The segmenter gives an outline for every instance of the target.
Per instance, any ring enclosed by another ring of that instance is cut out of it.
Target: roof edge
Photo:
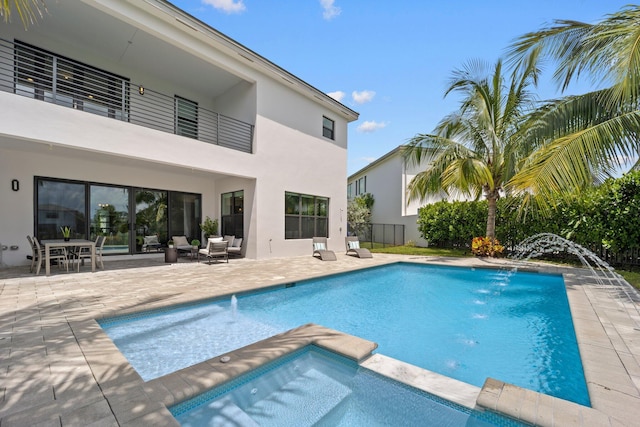
[[[220,46],[239,55],[245,64],[261,72],[265,73],[289,83],[294,90],[304,94],[309,98],[324,105],[345,118],[349,122],[359,119],[359,113],[346,106],[318,89],[262,56],[207,24],[174,5],[169,0],[145,0],[141,3],[137,0],[127,0],[128,2],[144,9],[144,3],[158,11],[162,12],[175,20],[176,27],[185,32],[190,29],[204,35]]]

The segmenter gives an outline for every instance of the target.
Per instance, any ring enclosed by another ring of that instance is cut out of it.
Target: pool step
[[[282,425],[298,426],[305,425],[313,425],[330,412],[352,393],[350,388],[315,369],[311,369],[246,409],[250,417],[261,426]]]
[[[225,397],[207,405],[207,409],[203,409],[203,415],[199,418],[204,419],[211,418],[208,425],[214,425],[217,427],[259,427],[260,425],[250,417],[250,416],[234,403],[230,397]]]

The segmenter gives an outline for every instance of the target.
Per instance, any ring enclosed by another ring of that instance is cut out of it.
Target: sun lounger
[[[346,250],[346,254],[356,256],[360,258],[372,258],[372,254],[368,249],[364,248],[360,248],[359,240],[357,236],[346,236],[345,239]]]
[[[313,237],[313,256],[319,258],[324,261],[333,261],[337,260],[335,253],[327,248],[327,237]]]

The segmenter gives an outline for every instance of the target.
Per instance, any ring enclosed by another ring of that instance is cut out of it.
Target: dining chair
[[[30,272],[33,272],[34,268],[35,267],[37,262],[40,262],[40,257],[41,259],[42,252],[38,252],[38,251],[34,242],[32,238],[28,235],[26,237],[28,241],[32,251],[31,260]]]
[[[56,261],[60,269],[61,269],[64,264],[68,273],[69,269],[69,260],[67,251],[63,246],[58,248],[51,248],[49,256],[50,261]],[[35,250],[32,252],[38,257],[36,275],[39,275],[40,270],[42,266],[46,262],[46,258],[45,249],[40,243],[38,239],[34,236],[32,240],[34,245]]]
[[[101,268],[104,269],[103,258],[102,259],[103,252],[103,248],[106,240],[105,236],[98,236],[96,239],[96,263],[100,263]]]
[[[74,252],[74,260],[77,264],[77,271],[80,272],[80,266],[84,261],[84,259],[91,259],[91,253],[92,251],[90,246],[76,246]],[[101,236],[98,236],[97,240]],[[96,246],[97,248],[97,243]]]

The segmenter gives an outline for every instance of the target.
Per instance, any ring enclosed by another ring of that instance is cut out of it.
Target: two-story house
[[[374,229],[377,235],[373,239],[379,242],[401,244],[412,241],[419,246],[427,246],[428,242],[422,238],[418,230],[417,222],[418,218],[418,209],[426,204],[439,201],[446,197],[445,193],[428,197],[426,200],[409,200],[407,190],[410,182],[425,167],[421,165],[415,165],[405,160],[403,156],[403,146],[399,146],[348,177],[347,184],[347,195],[350,200],[367,192],[373,196],[374,202],[371,212],[371,222],[376,225]],[[402,234],[394,225],[403,227]],[[398,240],[400,236],[404,237],[404,243]]]
[[[265,58],[163,0],[59,0],[47,2],[48,14],[26,31],[20,21],[0,24],[0,242],[7,247],[2,258],[5,265],[22,265],[30,251],[25,235],[36,235],[39,239],[60,238],[60,226],[70,226],[74,237],[94,239],[98,235],[106,236],[105,254],[140,254],[144,235],[157,235],[163,243],[175,234],[203,240],[199,225],[207,215],[220,221],[220,233],[243,238],[243,254],[251,259],[310,254],[312,236],[324,236],[340,241],[346,233],[346,220],[339,214],[346,210],[347,125],[358,118],[358,114]]]

